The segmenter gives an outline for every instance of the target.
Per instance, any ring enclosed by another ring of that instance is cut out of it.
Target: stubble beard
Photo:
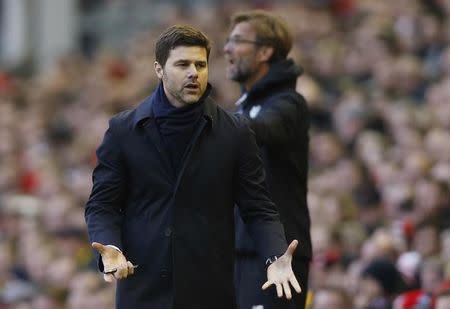
[[[228,75],[229,75],[229,79],[239,83],[241,84],[249,80],[253,73],[251,70],[247,69],[244,68],[244,69],[239,66],[236,66],[236,70],[234,71],[230,71]]]

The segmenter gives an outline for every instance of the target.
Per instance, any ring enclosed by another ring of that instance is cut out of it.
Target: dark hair
[[[236,24],[243,22],[249,22],[254,28],[256,32],[256,41],[261,45],[266,45],[274,48],[274,52],[269,62],[286,59],[286,58],[292,47],[293,43],[293,36],[289,30],[286,22],[280,17],[272,14],[263,10],[250,10],[252,11],[238,12],[231,17],[231,25],[232,29]]]
[[[395,264],[389,260],[385,258],[378,258],[373,260],[362,270],[361,277],[371,278],[377,282],[382,288],[386,297],[405,292],[406,285],[401,274],[398,270]]]
[[[155,59],[160,65],[164,66],[169,56],[170,51],[175,48],[179,46],[196,46],[205,47],[207,54],[207,58],[209,58],[210,50],[211,50],[210,41],[205,34],[198,30],[192,27],[184,25],[175,25],[166,29],[160,36],[155,46]]]

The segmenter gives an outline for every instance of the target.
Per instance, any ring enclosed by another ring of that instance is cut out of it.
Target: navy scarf
[[[178,173],[185,150],[191,139],[199,119],[203,114],[203,104],[204,100],[209,93],[209,88],[197,103],[177,108],[170,103],[164,91],[163,84],[161,81],[155,93],[155,99],[153,105],[153,114],[154,114],[157,127],[167,149],[172,165],[174,176]]]

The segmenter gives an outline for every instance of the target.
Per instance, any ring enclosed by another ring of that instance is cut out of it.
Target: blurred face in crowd
[[[383,290],[380,284],[375,280],[370,277],[362,277],[360,281],[359,282],[358,293],[356,296],[355,301],[359,306],[368,304],[377,298],[382,296],[383,294]]]
[[[9,273],[13,259],[12,258],[10,249],[7,243],[1,242],[0,245],[0,277],[6,278]]]
[[[429,224],[431,225],[424,226],[419,229],[417,229],[413,243],[413,248],[418,252],[424,257],[432,256],[438,252],[439,248],[439,236],[438,231],[436,226]]]
[[[345,282],[344,281],[344,286],[348,292],[352,295],[358,294],[357,293],[359,289],[360,280],[361,282],[360,274],[364,265],[362,261],[363,260],[355,260],[349,264],[347,272],[347,278]]]
[[[424,291],[432,292],[438,288],[443,279],[443,268],[441,263],[439,259],[432,258],[425,262],[422,266],[420,271],[421,285]]]
[[[344,295],[337,291],[324,289],[325,290],[319,290],[314,297],[314,301],[312,309],[331,309],[329,308],[338,309],[350,309],[348,302],[344,299]]]
[[[450,261],[450,229],[445,229],[447,230],[442,231],[439,237],[440,237],[441,257],[443,261]]]
[[[342,146],[339,140],[334,134],[330,133],[321,133],[316,135],[311,145],[312,162],[321,166],[330,166],[336,162],[340,159],[343,153]]]
[[[208,78],[208,71],[207,52],[204,47],[196,46],[178,46],[171,50],[164,66],[155,61],[155,70],[158,77],[163,83],[165,94],[172,105],[179,107],[197,103],[205,91],[207,86]]]
[[[38,309],[59,309],[63,307],[54,299],[53,299],[49,296],[44,294],[40,294],[33,298],[31,305],[31,308]]]
[[[445,309],[450,308],[450,295],[444,295],[446,296],[442,296],[438,297],[436,302],[435,309]]]
[[[268,69],[267,62],[270,58],[273,52],[273,48],[260,45],[257,40],[257,34],[250,22],[242,22],[235,25],[230,34],[224,47],[225,58],[227,62],[226,73],[227,78],[240,83],[248,90],[253,86],[255,82],[265,75]]]

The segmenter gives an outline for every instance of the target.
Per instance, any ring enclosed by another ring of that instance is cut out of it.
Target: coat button
[[[164,234],[166,237],[170,237],[172,235],[172,231],[170,227],[169,227],[165,229]]]

